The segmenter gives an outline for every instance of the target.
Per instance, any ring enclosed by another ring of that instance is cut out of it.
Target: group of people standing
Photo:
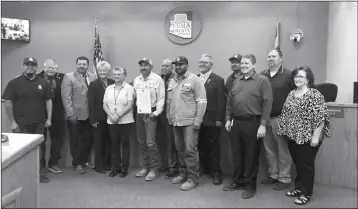
[[[291,182],[291,173],[292,160],[296,167],[295,188],[285,194],[291,197],[297,197],[294,202],[301,205],[309,201],[313,191],[315,157],[323,140],[329,137],[329,118],[324,98],[314,87],[314,76],[311,69],[307,66],[295,68],[292,72],[282,66],[282,53],[278,48],[268,52],[268,68],[260,73],[256,72],[256,57],[251,54],[244,55],[236,54],[229,58],[233,72],[225,83],[222,77],[213,72],[214,58],[208,54],[203,54],[198,63],[199,75],[188,71],[189,65],[187,58],[180,56],[173,61],[169,59],[162,60],[161,76],[153,72],[153,64],[150,58],[143,58],[138,62],[141,75],[135,78],[132,84],[126,83],[127,71],[124,67],[112,67],[108,62],[102,61],[97,64],[97,76],[88,72],[89,60],[85,57],[76,58],[76,71],[64,75],[57,72],[57,63],[53,60],[47,60],[44,65],[44,71],[36,75],[37,61],[34,57],[25,58],[23,65],[24,74],[10,81],[2,97],[6,102],[11,128],[14,132],[46,134],[48,128],[51,136],[51,157],[48,163],[48,170],[57,173],[62,172],[57,163],[59,159],[66,119],[70,137],[70,151],[73,159],[72,164],[78,173],[85,173],[93,146],[95,154],[95,170],[100,173],[110,171],[109,176],[124,177],[128,175],[130,152],[130,138],[136,134],[142,156],[143,168],[135,175],[151,182],[159,176],[161,170],[166,169],[166,178],[172,178],[172,184],[181,184],[181,190],[187,191],[197,187],[201,175],[210,175],[215,185],[223,184],[220,162],[220,135],[224,127],[230,134],[232,159],[235,169],[232,180],[223,187],[224,191],[244,190],[242,199],[252,198],[256,193],[260,151],[263,143],[267,157],[269,177],[261,181],[262,184],[275,184],[274,189],[279,190],[289,189]],[[137,92],[143,89],[150,89],[151,114],[144,114],[136,110]],[[42,171],[41,178],[43,182],[48,180]],[[42,168],[46,168],[46,163],[42,157]],[[113,80],[107,77],[111,71]]]

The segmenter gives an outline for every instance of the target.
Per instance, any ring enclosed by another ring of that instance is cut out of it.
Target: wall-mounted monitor
[[[22,41],[26,42],[30,42],[30,20],[11,18],[5,17],[1,17],[1,37],[3,40]]]

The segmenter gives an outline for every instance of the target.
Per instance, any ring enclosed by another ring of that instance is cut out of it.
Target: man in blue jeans
[[[169,124],[173,125],[174,129],[174,135],[176,148],[179,156],[179,175],[172,180],[173,185],[183,183],[181,186],[181,190],[186,191],[195,188],[199,182],[199,155],[197,147],[198,143],[198,135],[206,108],[207,105],[206,92],[204,84],[196,75],[188,71],[188,60],[184,57],[180,56],[173,62],[177,75],[170,79],[167,91],[167,116]]]

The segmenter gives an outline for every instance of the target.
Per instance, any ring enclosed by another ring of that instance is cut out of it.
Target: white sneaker
[[[140,178],[148,175],[149,170],[145,168],[143,169],[136,174],[137,175],[135,176]]]
[[[185,182],[186,181],[186,177],[180,175],[176,177],[172,180],[173,185],[174,184],[181,184]]]

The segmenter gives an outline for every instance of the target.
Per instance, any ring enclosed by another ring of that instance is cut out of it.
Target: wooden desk
[[[357,131],[357,116],[358,104],[347,104],[327,103],[328,108],[331,113],[331,138],[327,139],[322,145],[318,153],[316,161],[316,174],[315,178],[317,182],[324,184],[352,188],[357,188],[357,166],[358,162],[357,157],[357,142],[358,138]]]
[[[39,206],[39,144],[44,140],[43,135],[33,134],[21,134],[5,133],[9,138],[8,144],[2,144],[1,149],[2,174],[1,178],[2,182],[1,186],[2,192],[2,208],[38,208]]]

